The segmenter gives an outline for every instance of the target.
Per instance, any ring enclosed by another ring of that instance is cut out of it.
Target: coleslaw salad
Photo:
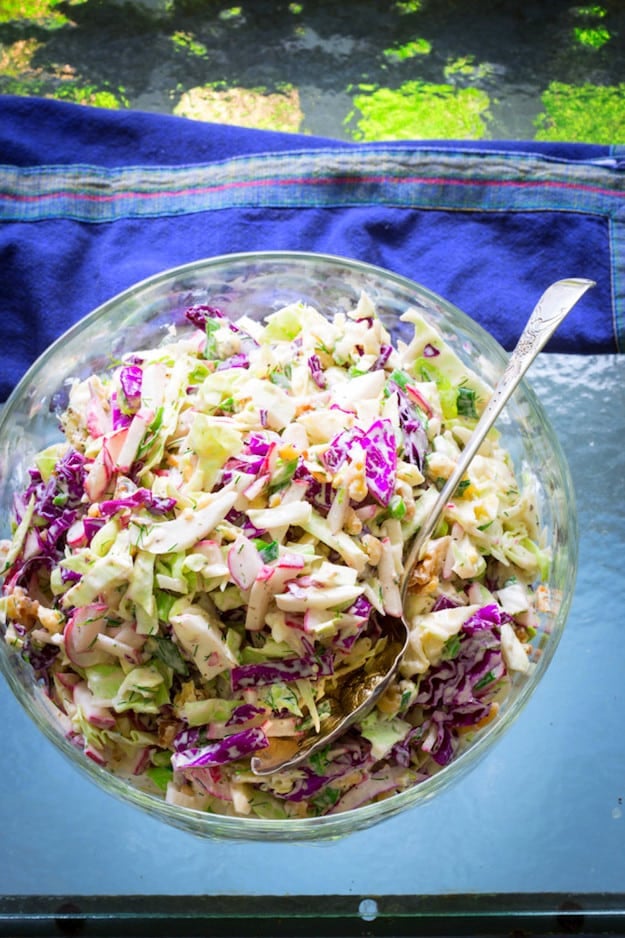
[[[311,817],[350,810],[413,786],[448,764],[497,713],[515,672],[528,672],[541,586],[551,561],[541,533],[535,485],[530,477],[518,481],[510,457],[493,429],[474,459],[412,576],[407,607],[411,638],[396,680],[361,722],[298,767],[259,777],[252,769],[252,757],[291,755],[301,734],[318,731],[332,715],[338,692],[350,674],[371,669],[389,641],[379,623],[402,612],[399,588],[406,544],[426,516],[471,432],[490,391],[418,312],[408,308],[402,318],[414,329],[411,341],[395,345],[365,292],[349,312],[331,316],[300,302],[269,313],[261,324],[243,314],[235,323],[209,305],[188,308],[185,323],[158,348],[133,350],[106,372],[72,383],[62,421],[63,439],[37,455],[26,487],[16,495],[12,538],[1,544],[5,570],[0,615],[5,641],[29,661],[68,738],[98,764],[177,805],[220,814],[268,818]]]

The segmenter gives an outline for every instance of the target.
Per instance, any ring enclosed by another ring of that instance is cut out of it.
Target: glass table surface
[[[202,921],[211,934],[414,934],[417,922],[434,934],[453,923],[453,933],[491,933],[523,924],[524,933],[619,932],[625,930],[625,616],[625,458],[625,356],[542,355],[530,376],[568,456],[577,493],[580,533],[579,573],[569,621],[550,670],[518,720],[470,774],[430,802],[368,830],[323,845],[247,843],[205,840],[169,827],[102,792],[66,762],[36,729],[11,695],[5,681],[0,682],[0,750],[4,784],[0,807],[0,935],[39,934],[122,934],[197,934]]]

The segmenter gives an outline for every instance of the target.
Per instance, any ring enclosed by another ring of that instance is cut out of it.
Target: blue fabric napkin
[[[158,271],[203,257],[233,252],[275,249],[318,251],[369,261],[419,281],[475,318],[510,350],[535,302],[551,281],[568,276],[588,277],[598,282],[559,329],[549,349],[577,353],[607,353],[625,350],[625,148],[568,144],[436,142],[430,141],[360,144],[196,122],[164,115],[93,109],[56,101],[0,96],[0,337],[4,350],[0,398],[5,399],[25,371],[50,342],[90,310],[128,286]]]

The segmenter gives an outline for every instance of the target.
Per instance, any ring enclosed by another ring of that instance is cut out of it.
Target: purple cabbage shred
[[[99,507],[102,515],[106,517],[110,517],[119,511],[125,508],[133,508],[144,507],[153,514],[158,515],[164,514],[172,510],[176,504],[175,498],[155,496],[149,489],[143,488],[139,488],[131,494],[122,498],[106,500],[100,503]]]
[[[324,389],[327,383],[325,375],[318,355],[314,354],[309,356],[307,363],[313,380],[319,389]]]
[[[422,470],[429,443],[424,426],[418,414],[417,409],[403,389],[396,384],[394,390],[398,398],[398,409],[399,421],[404,443],[404,458]]]
[[[141,401],[141,394],[143,378],[143,371],[138,365],[133,364],[124,366],[120,369],[119,376],[120,384],[129,412],[136,412],[140,405]],[[122,410],[127,411],[122,406]]]
[[[286,682],[304,678],[315,679],[333,674],[333,658],[331,652],[327,651],[314,656],[310,655],[296,658],[286,658],[270,662],[246,664],[234,667],[231,671],[232,688],[234,692],[249,688],[281,682]]]
[[[383,344],[380,348],[380,352],[377,358],[373,364],[370,370],[379,370],[385,367],[392,353],[393,349],[391,345]]]
[[[453,757],[455,732],[458,728],[474,726],[490,714],[490,698],[499,681],[507,675],[501,651],[499,625],[502,620],[501,610],[493,604],[478,610],[463,626],[459,633],[460,640],[458,653],[430,669],[421,680],[415,703],[428,715],[423,728],[426,741],[423,745],[439,765],[446,765]]]
[[[171,757],[172,766],[175,771],[190,771],[196,768],[203,768],[209,766],[216,766],[239,760],[268,745],[268,740],[261,728],[256,727],[236,733],[198,749],[192,748],[176,752]]]

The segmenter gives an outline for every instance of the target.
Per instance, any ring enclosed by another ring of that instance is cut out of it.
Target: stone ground
[[[0,93],[54,97],[97,106],[172,113],[196,119],[315,134],[349,140],[414,139],[530,139],[625,143],[625,4],[620,0],[584,5],[565,0],[520,3],[507,0],[389,0],[385,2],[318,0],[244,0],[238,5],[205,0],[0,0]]]

